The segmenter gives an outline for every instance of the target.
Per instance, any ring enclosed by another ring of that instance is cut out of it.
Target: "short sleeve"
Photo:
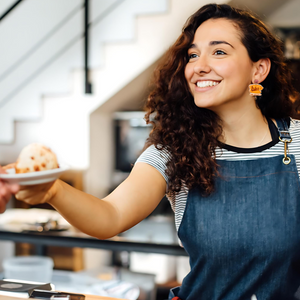
[[[169,159],[170,159],[170,155],[168,151],[164,149],[165,150],[159,150],[153,145],[151,145],[140,155],[136,162],[137,163],[141,162],[146,163],[152,166],[158,170],[162,175],[166,181],[167,185],[168,183],[168,177],[166,174],[166,165]]]

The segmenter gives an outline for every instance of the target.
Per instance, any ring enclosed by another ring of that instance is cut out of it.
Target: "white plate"
[[[60,177],[62,173],[63,173],[70,168],[68,166],[64,164],[60,164],[60,167],[56,169],[43,171],[31,172],[29,173],[15,174],[15,170],[14,168],[6,170],[7,174],[0,174],[0,178],[10,183],[17,183],[21,185],[33,185],[45,183],[53,181]]]

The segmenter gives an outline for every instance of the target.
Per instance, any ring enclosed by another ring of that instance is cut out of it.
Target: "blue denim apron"
[[[190,258],[191,271],[184,279],[181,286],[170,291],[169,300],[176,296],[183,300],[250,300],[253,294],[259,300],[293,300],[298,299],[297,290],[300,285],[300,193],[299,178],[294,155],[281,155],[275,157],[238,161],[218,160],[220,176],[215,183],[215,192],[207,197],[202,196],[200,191],[196,188],[189,191],[184,215],[178,233],[180,239]],[[287,124],[277,121],[280,136],[289,135]],[[288,165],[283,163],[283,157],[292,159]]]

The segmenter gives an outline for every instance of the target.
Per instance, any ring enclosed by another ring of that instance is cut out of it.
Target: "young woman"
[[[299,299],[300,273],[300,189],[299,181],[300,155],[300,123],[290,117],[295,117],[292,99],[296,99],[297,95],[291,84],[290,76],[285,64],[281,44],[269,31],[263,23],[249,13],[226,5],[209,4],[202,7],[188,19],[179,38],[166,54],[156,73],[156,86],[148,98],[146,119],[150,122],[150,114],[154,127],[144,151],[137,161],[128,178],[108,196],[101,200],[77,190],[58,180],[52,183],[22,188],[16,195],[17,199],[33,204],[48,202],[72,224],[88,234],[103,239],[113,236],[135,225],[151,213],[166,192],[173,208],[179,237],[190,258],[191,271],[183,281],[182,286],[171,290],[169,299],[196,300],[233,300],[256,299],[260,300]]]

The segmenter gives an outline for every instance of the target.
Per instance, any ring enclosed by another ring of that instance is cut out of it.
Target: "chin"
[[[215,105],[213,104],[216,104],[211,102],[213,101],[202,100],[204,99],[200,100],[195,99],[194,102],[197,107],[202,108],[208,109],[212,109]]]

